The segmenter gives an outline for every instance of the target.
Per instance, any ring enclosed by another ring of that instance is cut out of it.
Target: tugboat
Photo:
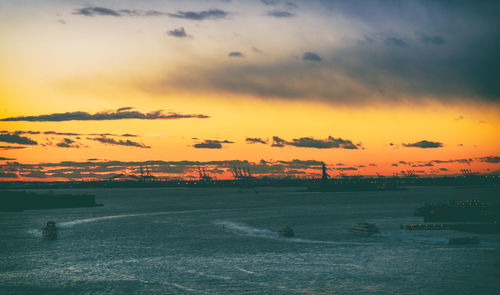
[[[454,238],[450,238],[448,242],[449,245],[476,245],[480,243],[479,237],[478,239],[477,236],[473,235],[472,237],[464,237],[460,238],[458,237]]]
[[[350,232],[364,234],[369,234],[369,235],[380,232],[376,225],[370,223],[362,222],[364,223],[359,223],[353,226],[349,229]]]
[[[294,233],[293,229],[287,226],[283,228],[282,228],[277,231],[278,235],[282,236],[283,237],[294,237]]]
[[[46,225],[42,230],[42,236],[47,239],[57,239],[57,228],[56,223],[52,221],[48,221]]]

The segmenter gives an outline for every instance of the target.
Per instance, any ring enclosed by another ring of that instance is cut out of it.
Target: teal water
[[[75,293],[98,294],[121,293],[148,294],[499,294],[500,235],[480,234],[481,245],[447,246],[448,238],[470,235],[451,231],[404,231],[398,227],[403,223],[421,222],[421,218],[412,216],[413,210],[425,201],[479,199],[492,204],[499,204],[500,189],[412,188],[406,191],[325,193],[297,192],[297,188],[263,188],[243,189],[229,188],[195,189],[174,188],[170,189],[124,189],[60,190],[53,193],[93,193],[105,207],[25,211],[14,213],[0,213],[0,294],[62,294]],[[369,237],[348,233],[352,225],[364,221],[376,224],[382,233]],[[40,229],[47,220],[55,220],[60,228],[58,240],[42,240]],[[296,238],[280,238],[275,231],[287,225],[294,229]]]

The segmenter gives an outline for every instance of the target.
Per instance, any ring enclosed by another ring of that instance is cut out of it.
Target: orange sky
[[[25,164],[56,163],[63,161],[85,162],[93,158],[103,161],[201,161],[246,160],[250,162],[305,160],[323,161],[334,169],[337,162],[356,169],[342,172],[351,175],[390,175],[401,170],[418,170],[420,174],[454,174],[465,168],[484,173],[498,171],[498,154],[500,127],[500,106],[494,92],[494,99],[477,91],[474,77],[445,75],[430,80],[427,66],[445,74],[456,66],[445,62],[444,53],[466,59],[469,55],[447,44],[474,44],[466,34],[459,39],[443,30],[430,31],[427,24],[400,19],[401,26],[359,19],[339,9],[324,12],[318,3],[305,8],[304,3],[272,8],[289,12],[286,17],[274,17],[266,6],[237,1],[217,4],[216,8],[201,1],[187,4],[180,1],[167,6],[155,1],[145,1],[142,7],[126,1],[119,7],[109,7],[105,10],[56,1],[31,7],[24,4],[5,4],[1,14],[0,39],[0,119],[72,112],[85,112],[91,115],[100,112],[116,113],[117,108],[128,107],[143,114],[159,110],[180,114],[204,114],[210,118],[94,120],[39,122],[31,120],[0,121],[1,180],[28,179],[18,170],[14,179],[6,164],[14,161]],[[330,136],[336,141],[340,138],[351,142],[357,149],[339,147],[317,148],[316,144],[327,143]],[[205,140],[233,143],[221,143],[221,148],[195,148]],[[443,160],[472,159],[468,162],[436,163],[431,166],[417,167],[433,160]],[[13,135],[17,130],[25,133],[17,135],[36,141],[37,145],[21,144]],[[424,141],[435,143],[440,146],[427,148],[405,146]],[[27,131],[73,133],[82,135],[27,134]],[[287,142],[284,147],[272,147],[274,136]],[[293,144],[302,138],[313,139],[313,145]],[[182,27],[188,35],[179,37],[170,32]],[[149,18],[144,12],[153,9],[163,15]],[[132,133],[136,137],[98,136],[105,133],[119,135]],[[189,19],[181,11],[193,11],[198,19]],[[135,8],[139,16],[126,15],[123,10]],[[258,138],[268,143],[247,143],[246,138]],[[69,147],[57,146],[66,138],[71,140]],[[342,16],[329,23],[331,15]],[[402,160],[416,166],[398,164]],[[376,63],[370,64],[373,58],[380,58]],[[136,144],[123,145],[128,140]],[[397,59],[399,68],[392,66]],[[332,170],[334,176],[342,171]]]

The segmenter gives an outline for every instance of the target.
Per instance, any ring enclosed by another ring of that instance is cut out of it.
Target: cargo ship
[[[489,214],[488,205],[482,201],[476,200],[469,200],[458,202],[451,200],[447,203],[439,202],[440,203],[426,204],[422,207],[418,208],[414,211],[414,215],[424,217],[424,222],[466,222],[489,221],[493,221],[494,217]]]

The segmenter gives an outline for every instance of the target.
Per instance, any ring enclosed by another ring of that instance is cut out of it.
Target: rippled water
[[[500,189],[413,188],[398,192],[297,193],[296,189],[256,188],[252,189],[119,189],[67,190],[54,192],[93,193],[105,207],[28,211],[17,213],[0,213],[0,293],[62,294],[73,293],[236,294],[370,294],[374,293],[415,294],[495,294],[499,287],[500,235],[480,234],[481,245],[447,246],[448,237],[469,235],[451,231],[404,231],[399,228],[401,223],[421,222],[420,218],[412,216],[412,211],[425,201],[478,199],[497,204]],[[349,226],[363,221],[375,223],[382,232],[370,237],[348,233]],[[55,241],[41,239],[40,229],[47,220],[55,220],[59,227],[59,238]],[[275,231],[287,225],[294,229],[296,238],[282,238]]]

